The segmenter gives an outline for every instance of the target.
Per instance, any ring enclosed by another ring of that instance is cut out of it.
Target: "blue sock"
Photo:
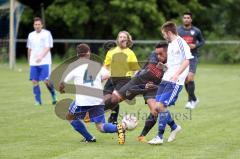
[[[87,130],[84,124],[79,120],[73,120],[71,123],[72,127],[78,132],[88,141],[92,139],[93,137]]]
[[[42,104],[41,99],[41,93],[39,85],[35,85],[37,86],[33,86],[33,92],[35,97],[35,101],[39,103],[40,104]]]
[[[170,126],[172,131],[176,129],[177,127],[177,126],[174,120],[173,120],[169,111],[166,111],[168,112],[164,112],[166,113],[167,121],[168,125]]]
[[[53,102],[54,101],[56,101],[56,96],[55,91],[53,85],[49,83],[49,86],[47,83],[46,86],[51,94]]]
[[[167,120],[166,113],[164,112],[160,112],[159,114],[158,129],[158,135],[162,140],[163,136],[167,122]]]
[[[103,126],[103,131],[106,133],[113,133],[117,132],[117,125],[110,123],[104,123]]]

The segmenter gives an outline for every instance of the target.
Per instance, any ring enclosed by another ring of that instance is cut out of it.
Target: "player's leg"
[[[186,104],[186,108],[190,108],[191,109],[195,108],[195,107],[198,103],[199,102],[195,94],[195,84],[194,79],[197,67],[198,61],[197,55],[196,57],[195,55],[193,60],[192,58],[190,61],[189,69],[189,73],[186,79],[185,83],[185,87],[187,91],[188,95],[188,103]]]
[[[139,137],[138,136],[138,141],[142,142],[146,142],[145,137],[152,128],[156,123],[157,119],[157,115],[158,113],[156,111],[156,101],[155,97],[157,92],[157,89],[153,90],[151,90],[145,93],[143,96],[145,100],[145,103],[147,103],[149,107],[151,113],[149,115],[145,122],[144,128],[143,129]],[[156,115],[153,115],[154,114]]]
[[[30,66],[30,80],[32,81],[33,87],[33,92],[35,99],[35,105],[40,105],[42,104],[41,97],[41,92],[39,84],[39,70],[38,66]]]
[[[66,118],[70,123],[73,128],[79,133],[83,136],[86,142],[96,142],[96,141],[95,137],[90,134],[84,124],[81,120],[85,116],[86,112],[83,107],[78,106],[74,103],[76,102],[74,100],[70,105],[69,109],[69,113],[67,114]]]
[[[51,95],[52,99],[52,104],[55,105],[56,103],[56,94],[54,89],[53,84],[50,83],[49,79],[51,67],[50,65],[41,65],[40,68],[41,69],[39,77],[41,81],[42,80],[43,80],[45,84]]]
[[[119,124],[105,123],[104,109],[104,105],[99,105],[97,106],[92,107],[94,108],[89,109],[89,114],[91,122],[95,122],[97,129],[102,132],[107,133],[118,133],[118,140],[119,144],[124,144],[125,142],[125,129],[126,129],[124,125],[119,123]]]
[[[171,124],[171,127],[172,131],[168,140],[170,142],[174,140],[176,136],[176,135],[181,129],[181,127],[176,125],[174,121],[171,116],[170,112],[167,110],[167,106],[174,105],[182,88],[182,86],[169,82],[165,81],[161,82],[161,83],[156,96],[157,105],[157,109],[159,113],[158,118],[159,116],[158,127],[158,135],[153,139],[149,141],[149,144],[162,144],[163,142],[163,136],[165,129],[167,123]]]
[[[118,90],[131,80],[131,78],[129,77],[121,77],[119,78],[115,77],[117,78],[112,78],[112,82],[114,87],[114,90]],[[108,122],[115,123],[116,125],[119,113],[119,104],[116,104],[114,107],[114,109],[112,109],[112,112],[108,120]]]

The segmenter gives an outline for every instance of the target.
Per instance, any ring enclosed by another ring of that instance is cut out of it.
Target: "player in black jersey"
[[[188,94],[188,101],[185,107],[190,109],[194,109],[199,102],[199,99],[196,97],[195,92],[195,86],[194,77],[196,72],[198,61],[199,54],[198,49],[199,48],[204,45],[205,42],[201,32],[200,29],[192,25],[192,13],[190,12],[185,12],[183,15],[182,22],[183,20],[183,25],[179,26],[178,29],[178,34],[186,41],[189,46],[191,50],[191,52],[194,57],[193,59],[190,59],[189,69],[189,73],[185,81],[185,87]]]

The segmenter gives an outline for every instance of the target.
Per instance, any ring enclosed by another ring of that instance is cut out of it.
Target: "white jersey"
[[[36,61],[39,55],[42,54],[43,49],[46,48],[52,48],[53,46],[53,39],[51,34],[48,30],[42,29],[40,33],[38,33],[35,31],[32,32],[28,35],[27,46],[28,49],[31,49],[30,57],[29,62],[30,66],[35,66],[49,64],[50,66],[51,62],[51,55],[50,50],[47,54],[42,60],[41,62],[37,63]]]
[[[90,75],[89,74],[88,70],[89,64],[83,64],[74,69],[70,72],[67,75],[64,80],[65,83],[67,83],[73,79],[74,85],[79,86],[84,86],[89,89],[85,91],[84,88],[80,88],[78,91],[76,86],[76,105],[81,106],[86,106],[103,105],[104,103],[103,96],[104,98],[103,94],[102,77],[110,74],[108,70],[106,68],[102,67],[101,67],[99,72],[97,74],[95,79],[91,79],[92,76]],[[90,91],[90,95],[84,95],[87,91],[89,92]],[[95,91],[90,89],[93,89],[93,88],[97,89],[99,89]],[[97,92],[98,92],[97,98],[96,96],[95,96]],[[99,94],[100,92],[100,96]]]
[[[167,66],[168,68],[166,72],[164,73],[163,80],[167,81],[171,81],[170,78],[173,77],[173,76],[180,67],[186,58],[187,59],[192,59],[193,57],[190,51],[190,48],[183,38],[179,37],[181,36],[177,36],[177,38],[171,42],[169,43],[167,53]],[[187,76],[189,72],[189,65],[179,76],[178,80],[177,80],[176,84],[183,85],[184,85],[185,79]]]

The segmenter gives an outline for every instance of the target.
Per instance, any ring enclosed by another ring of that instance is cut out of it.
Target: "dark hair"
[[[39,17],[35,17],[33,21],[35,22],[36,21],[41,21],[39,22],[43,23],[42,19]]]
[[[185,12],[184,11],[183,16],[185,15],[189,15],[192,19],[192,13],[188,11],[189,12]]]
[[[175,23],[171,21],[168,21],[162,25],[161,30],[165,32],[168,32],[169,31],[176,35],[177,35],[177,27]]]
[[[82,57],[86,56],[87,53],[90,52],[90,47],[86,44],[82,43],[82,44],[77,45],[76,49],[77,53],[78,56]]]
[[[161,42],[158,42],[160,43],[156,44],[155,48],[167,48],[168,47],[168,43],[165,41]]]

